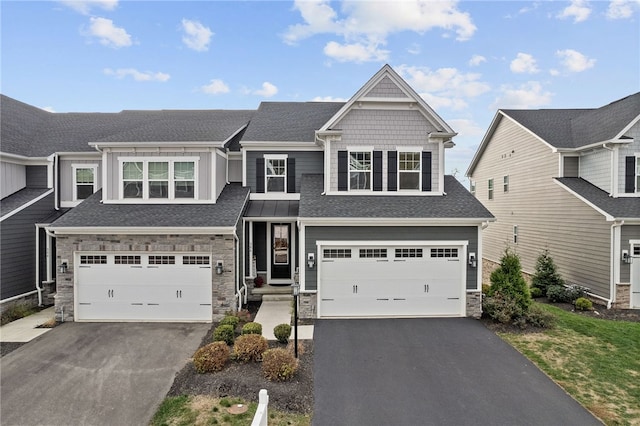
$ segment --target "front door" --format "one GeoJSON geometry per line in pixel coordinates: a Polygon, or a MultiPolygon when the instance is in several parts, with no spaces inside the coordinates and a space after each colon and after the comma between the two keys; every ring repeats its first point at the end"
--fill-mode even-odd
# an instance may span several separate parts
{"type": "Polygon", "coordinates": [[[271,254],[271,279],[291,279],[291,223],[284,224],[275,223],[271,225],[271,245],[272,249],[271,254]]]}

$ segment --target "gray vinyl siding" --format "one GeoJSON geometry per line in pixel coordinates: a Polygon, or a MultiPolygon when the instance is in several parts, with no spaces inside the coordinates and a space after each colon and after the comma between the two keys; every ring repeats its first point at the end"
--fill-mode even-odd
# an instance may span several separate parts
{"type": "Polygon", "coordinates": [[[502,118],[470,177],[477,183],[475,196],[497,217],[497,222],[491,223],[483,232],[483,257],[498,263],[508,245],[520,255],[523,271],[530,273],[534,272],[537,257],[544,249],[548,249],[558,267],[559,271],[568,282],[587,286],[600,296],[609,297],[610,266],[611,224],[606,222],[603,216],[555,183],[553,179],[558,174],[558,158],[549,147],[532,136],[508,118],[502,118]],[[510,187],[508,194],[495,189],[493,201],[487,199],[487,180],[492,178],[499,184],[503,175],[509,175],[510,187]],[[518,244],[513,244],[513,225],[518,225],[518,244]],[[513,154],[504,157],[507,152],[513,154]]]}
{"type": "Polygon", "coordinates": [[[26,186],[30,188],[48,188],[48,170],[47,166],[43,165],[44,166],[26,166],[26,186]]]}
{"type": "Polygon", "coordinates": [[[611,180],[611,161],[613,152],[605,149],[599,149],[597,150],[581,156],[580,161],[581,166],[580,171],[580,176],[594,185],[607,192],[612,193],[611,180]]]}
{"type": "Polygon", "coordinates": [[[0,162],[0,200],[26,187],[26,166],[5,162],[0,162]]]}
{"type": "Polygon", "coordinates": [[[619,149],[618,156],[618,193],[625,194],[625,160],[626,156],[640,155],[640,121],[633,126],[631,128],[625,135],[626,136],[634,138],[633,143],[619,149]]]}
{"type": "MultiPolygon", "coordinates": [[[[478,253],[478,227],[435,226],[431,227],[371,227],[367,226],[341,227],[319,227],[307,226],[305,228],[304,259],[307,253],[315,253],[316,259],[319,260],[316,243],[318,241],[386,241],[427,241],[431,240],[452,241],[468,241],[467,252],[473,252],[478,253]]],[[[317,290],[317,267],[310,269],[305,261],[305,289],[312,290],[317,290]]],[[[468,264],[466,289],[476,289],[478,268],[472,268],[468,264]]]]}
{"type": "MultiPolygon", "coordinates": [[[[435,143],[428,143],[428,134],[437,130],[419,111],[369,110],[352,109],[335,127],[342,130],[341,141],[330,143],[330,163],[331,167],[330,186],[330,191],[338,191],[337,153],[341,150],[346,150],[358,146],[373,147],[373,151],[395,151],[400,147],[422,147],[423,151],[432,151],[432,189],[436,190],[439,186],[439,145],[435,143]]],[[[387,190],[387,152],[383,156],[382,179],[383,190],[387,190]]]]}
{"type": "Polygon", "coordinates": [[[242,182],[242,160],[230,159],[228,165],[229,169],[228,170],[228,178],[230,182],[242,182]]]}
{"type": "Polygon", "coordinates": [[[154,157],[162,158],[163,157],[195,157],[199,158],[198,165],[198,179],[197,183],[198,189],[198,200],[211,200],[212,196],[211,192],[212,178],[211,152],[187,152],[162,152],[158,153],[148,152],[115,152],[107,154],[107,175],[109,179],[106,191],[106,200],[118,200],[119,192],[120,179],[119,160],[120,157],[139,157],[143,158],[154,157]]]}
{"type": "Polygon", "coordinates": [[[36,239],[35,232],[35,225],[48,217],[54,212],[53,202],[55,194],[50,194],[27,208],[6,219],[0,223],[0,253],[2,260],[2,266],[0,270],[0,280],[2,284],[0,290],[0,299],[4,299],[35,290],[35,243],[36,239]]]}
{"type": "Polygon", "coordinates": [[[60,174],[60,198],[61,202],[69,202],[73,201],[73,193],[75,181],[75,177],[73,173],[73,165],[82,165],[97,166],[95,178],[97,182],[96,187],[96,191],[102,188],[102,168],[100,160],[65,160],[61,159],[59,162],[60,174]]]}
{"type": "Polygon", "coordinates": [[[570,156],[565,156],[563,159],[564,162],[563,167],[563,177],[579,177],[580,161],[580,157],[570,156]]]}
{"type": "MultiPolygon", "coordinates": [[[[630,244],[630,240],[640,240],[640,225],[623,225],[621,229],[621,250],[631,250],[630,244]]],[[[630,283],[630,277],[631,265],[621,261],[619,258],[620,266],[620,283],[630,283]]]]}
{"type": "Polygon", "coordinates": [[[246,160],[247,186],[250,187],[252,192],[256,192],[256,159],[262,157],[266,154],[286,154],[290,158],[295,158],[295,165],[296,185],[295,192],[299,194],[300,188],[301,178],[303,174],[322,174],[324,168],[323,151],[280,151],[276,152],[270,151],[247,151],[246,156],[246,160]]]}
{"type": "Polygon", "coordinates": [[[215,200],[220,195],[226,184],[227,175],[226,170],[227,164],[227,160],[216,153],[215,157],[216,161],[215,168],[214,172],[216,173],[216,187],[215,200]]]}

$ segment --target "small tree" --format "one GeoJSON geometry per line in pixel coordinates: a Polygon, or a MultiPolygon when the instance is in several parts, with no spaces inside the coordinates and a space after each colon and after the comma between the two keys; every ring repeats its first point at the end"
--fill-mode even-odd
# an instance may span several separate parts
{"type": "Polygon", "coordinates": [[[520,260],[518,255],[509,248],[507,248],[501,260],[500,267],[493,272],[490,277],[491,286],[488,292],[487,296],[491,297],[498,294],[502,297],[510,299],[520,308],[523,314],[527,313],[532,302],[531,296],[526,282],[522,275],[520,260]]]}
{"type": "Polygon", "coordinates": [[[535,272],[532,278],[532,287],[539,288],[542,292],[545,295],[549,286],[563,286],[565,282],[557,271],[557,268],[547,249],[545,249],[539,256],[536,263],[535,272]]]}

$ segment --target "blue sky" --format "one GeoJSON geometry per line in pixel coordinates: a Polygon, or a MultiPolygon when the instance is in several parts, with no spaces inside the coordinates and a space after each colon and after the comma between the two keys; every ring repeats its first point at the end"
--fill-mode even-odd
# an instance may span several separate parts
{"type": "Polygon", "coordinates": [[[447,174],[457,169],[461,177],[498,108],[576,108],[601,106],[640,90],[640,0],[588,1],[422,1],[418,0],[386,1],[137,1],[119,0],[71,1],[1,1],[1,92],[23,102],[56,112],[80,111],[111,112],[127,109],[256,109],[261,101],[348,100],[385,62],[391,65],[458,133],[456,148],[447,152],[447,174]]]}

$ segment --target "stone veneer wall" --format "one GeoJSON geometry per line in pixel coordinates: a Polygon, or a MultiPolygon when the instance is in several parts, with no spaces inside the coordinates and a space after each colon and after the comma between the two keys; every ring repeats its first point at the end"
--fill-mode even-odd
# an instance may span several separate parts
{"type": "Polygon", "coordinates": [[[221,319],[227,311],[235,311],[235,272],[234,239],[232,235],[73,235],[69,236],[59,235],[56,241],[56,265],[60,265],[61,259],[68,259],[68,271],[63,274],[58,271],[56,276],[57,286],[57,293],[55,297],[55,317],[57,321],[74,321],[74,253],[78,251],[91,252],[117,252],[121,253],[134,252],[150,253],[157,252],[166,253],[170,252],[185,253],[194,252],[211,254],[213,265],[218,260],[222,260],[224,264],[224,273],[220,275],[212,274],[212,320],[221,319]]]}
{"type": "Polygon", "coordinates": [[[618,309],[631,309],[631,295],[630,284],[616,284],[616,299],[611,307],[618,309]]]}
{"type": "Polygon", "coordinates": [[[466,295],[466,317],[472,317],[478,319],[482,316],[482,292],[467,292],[466,295]]]}

